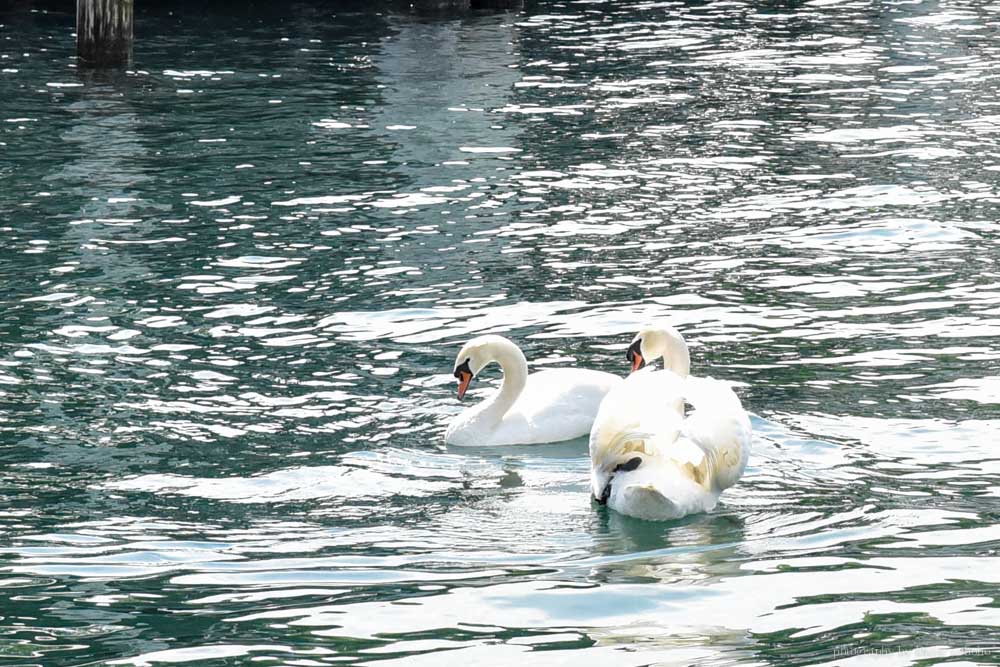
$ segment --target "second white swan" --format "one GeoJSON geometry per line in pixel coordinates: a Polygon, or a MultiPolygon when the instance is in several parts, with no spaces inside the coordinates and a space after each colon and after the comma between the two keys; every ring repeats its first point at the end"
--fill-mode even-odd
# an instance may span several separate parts
{"type": "Polygon", "coordinates": [[[522,351],[511,340],[495,335],[485,335],[471,340],[464,345],[456,357],[453,374],[459,380],[458,397],[462,399],[472,380],[490,363],[497,361],[504,372],[501,388],[491,397],[459,414],[446,429],[445,440],[450,445],[487,446],[556,442],[584,436],[589,433],[602,400],[611,389],[622,382],[622,378],[609,373],[584,369],[556,369],[544,370],[528,375],[527,361],[522,351]]]}
{"type": "Polygon", "coordinates": [[[689,377],[690,358],[685,341],[675,329],[665,327],[642,329],[626,353],[634,371],[623,383],[612,389],[602,403],[590,434],[591,482],[594,499],[625,515],[651,520],[673,520],[692,513],[712,511],[722,491],[736,483],[745,470],[750,451],[752,431],[750,421],[739,400],[728,384],[714,379],[689,377]],[[663,372],[639,368],[663,355],[666,368],[663,372]],[[695,409],[685,417],[686,403],[695,409]]]}

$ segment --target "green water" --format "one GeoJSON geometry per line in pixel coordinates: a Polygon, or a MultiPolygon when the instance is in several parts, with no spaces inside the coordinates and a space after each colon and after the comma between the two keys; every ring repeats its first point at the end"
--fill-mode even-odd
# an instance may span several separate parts
{"type": "MultiPolygon", "coordinates": [[[[74,69],[73,16],[64,6],[19,1],[0,10],[0,665],[92,665],[617,665],[996,664],[1000,659],[1000,379],[1000,223],[1000,11],[983,2],[542,2],[521,12],[423,18],[361,5],[287,2],[275,7],[138,3],[134,70],[85,74],[74,69]],[[651,320],[677,325],[690,342],[694,372],[735,381],[756,429],[748,472],[711,515],[658,524],[626,519],[590,502],[586,442],[489,450],[446,448],[441,433],[459,407],[450,365],[461,342],[481,332],[505,333],[521,344],[534,367],[572,365],[626,373],[625,347],[638,326],[651,320]]],[[[486,396],[499,376],[493,369],[469,396],[486,396]]]]}

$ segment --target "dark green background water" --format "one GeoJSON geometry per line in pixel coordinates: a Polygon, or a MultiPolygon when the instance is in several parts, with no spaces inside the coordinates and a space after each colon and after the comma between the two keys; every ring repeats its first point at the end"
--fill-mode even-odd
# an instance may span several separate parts
{"type": "Polygon", "coordinates": [[[272,8],[138,3],[134,70],[112,75],[75,70],[72,13],[27,2],[5,4],[0,20],[0,665],[432,665],[865,664],[996,663],[1000,658],[1000,379],[1000,223],[1000,10],[980,2],[621,2],[541,2],[522,13],[425,18],[358,5],[289,2],[272,8]],[[734,380],[754,419],[754,449],[747,474],[713,514],[664,525],[628,520],[590,504],[586,443],[490,450],[447,449],[441,431],[458,408],[450,368],[458,344],[479,332],[503,332],[521,343],[534,366],[574,364],[625,374],[624,346],[647,320],[676,324],[691,343],[695,373],[734,380]]]}

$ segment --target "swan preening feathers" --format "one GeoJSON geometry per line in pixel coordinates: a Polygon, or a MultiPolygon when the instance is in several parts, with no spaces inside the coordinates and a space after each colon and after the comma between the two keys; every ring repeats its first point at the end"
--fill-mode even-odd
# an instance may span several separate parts
{"type": "Polygon", "coordinates": [[[590,435],[591,487],[595,500],[622,514],[649,520],[668,520],[714,509],[721,492],[736,483],[743,473],[750,453],[751,424],[737,396],[725,381],[690,376],[690,355],[682,335],[670,326],[644,328],[636,335],[626,353],[633,372],[624,380],[608,373],[582,369],[552,369],[528,375],[526,358],[515,344],[501,336],[481,336],[466,343],[456,358],[454,373],[459,382],[458,395],[462,398],[473,378],[492,361],[499,362],[504,374],[502,385],[493,396],[456,416],[444,435],[447,443],[455,445],[501,445],[552,442],[590,435]],[[663,357],[664,371],[644,367],[663,357]]]}
{"type": "Polygon", "coordinates": [[[620,513],[648,520],[668,520],[714,509],[721,492],[735,483],[742,475],[750,453],[751,423],[739,400],[728,384],[718,380],[690,376],[690,355],[682,335],[671,327],[646,327],[636,335],[626,354],[634,372],[619,386],[614,388],[602,402],[590,435],[591,485],[594,498],[620,513]],[[663,357],[665,370],[659,371],[641,367],[663,357]],[[686,415],[686,405],[694,409],[686,415]]]}

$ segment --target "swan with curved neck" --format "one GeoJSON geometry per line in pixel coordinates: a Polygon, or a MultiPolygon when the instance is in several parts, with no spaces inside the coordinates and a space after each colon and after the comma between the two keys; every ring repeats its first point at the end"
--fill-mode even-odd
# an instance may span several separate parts
{"type": "Polygon", "coordinates": [[[620,385],[611,390],[602,404],[590,434],[591,488],[596,501],[626,515],[649,520],[673,520],[692,513],[712,511],[721,493],[739,480],[745,469],[750,452],[752,432],[749,418],[728,382],[690,376],[690,356],[684,338],[672,327],[645,327],[635,336],[626,354],[634,372],[620,385]],[[643,367],[661,357],[665,358],[663,372],[643,367]],[[685,405],[690,405],[694,410],[685,416],[685,405]]]}
{"type": "Polygon", "coordinates": [[[471,340],[462,347],[456,358],[453,373],[458,381],[458,399],[463,399],[473,379],[493,362],[498,363],[503,371],[503,379],[499,390],[490,397],[459,414],[445,431],[445,442],[454,445],[484,446],[556,442],[580,437],[588,434],[601,401],[611,388],[622,381],[619,377],[603,372],[584,369],[550,369],[528,374],[527,360],[519,347],[506,338],[495,335],[484,335],[471,340]]]}

